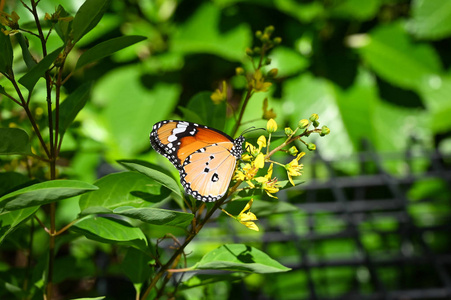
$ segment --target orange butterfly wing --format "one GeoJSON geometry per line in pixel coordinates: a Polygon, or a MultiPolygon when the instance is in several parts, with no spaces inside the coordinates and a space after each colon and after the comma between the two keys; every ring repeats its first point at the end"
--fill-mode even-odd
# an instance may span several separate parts
{"type": "Polygon", "coordinates": [[[227,135],[217,130],[193,123],[181,121],[163,121],[154,125],[153,130],[150,136],[151,143],[154,149],[168,158],[179,171],[181,182],[186,192],[199,200],[206,201],[215,201],[221,198],[226,192],[231,180],[236,164],[236,160],[241,157],[244,138],[240,137],[234,140],[227,135]]]}

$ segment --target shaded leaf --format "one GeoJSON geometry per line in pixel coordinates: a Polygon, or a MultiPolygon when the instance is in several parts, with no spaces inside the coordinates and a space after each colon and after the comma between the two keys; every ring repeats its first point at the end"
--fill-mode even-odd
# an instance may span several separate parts
{"type": "Polygon", "coordinates": [[[123,37],[114,38],[103,42],[96,45],[89,49],[81,55],[77,62],[75,69],[76,70],[90,63],[94,62],[110,55],[122,49],[132,45],[146,39],[146,37],[140,36],[121,36],[123,37]]]}
{"type": "Polygon", "coordinates": [[[182,207],[184,207],[183,199],[183,195],[177,182],[171,177],[158,170],[150,168],[147,166],[137,163],[132,163],[123,161],[119,161],[122,165],[131,170],[133,170],[141,173],[154,180],[160,184],[166,187],[174,193],[176,202],[182,207]]]}
{"type": "Polygon", "coordinates": [[[17,226],[18,226],[24,222],[36,212],[39,208],[39,206],[32,207],[21,209],[9,212],[5,211],[0,213],[0,245],[6,237],[6,236],[15,230],[17,226]]]}
{"type": "Polygon", "coordinates": [[[96,186],[83,182],[74,180],[53,180],[50,181],[39,183],[26,187],[5,195],[0,198],[0,208],[3,210],[15,210],[49,203],[79,195],[91,191],[98,189],[96,186]]]}
{"type": "MultiPolygon", "coordinates": [[[[12,71],[13,56],[13,52],[10,37],[11,36],[3,34],[0,30],[0,54],[1,52],[0,59],[0,73],[6,74],[7,75],[11,73],[12,71]]],[[[4,25],[0,25],[0,29],[5,29],[4,25]]]]}
{"type": "Polygon", "coordinates": [[[73,20],[72,26],[73,30],[73,38],[75,44],[78,41],[87,33],[96,26],[102,17],[106,10],[110,4],[111,0],[86,0],[81,6],[77,12],[73,20]]]}
{"type": "Polygon", "coordinates": [[[30,91],[33,89],[39,78],[41,78],[54,62],[64,47],[60,47],[45,57],[37,64],[29,70],[26,74],[21,77],[18,81],[20,83],[30,91]]]}
{"type": "Polygon", "coordinates": [[[206,254],[192,269],[199,270],[203,269],[226,270],[240,272],[249,272],[261,274],[284,272],[288,271],[291,269],[282,265],[268,256],[267,254],[253,247],[247,246],[243,244],[226,244],[206,254]]]}
{"type": "Polygon", "coordinates": [[[59,127],[59,131],[62,136],[72,123],[79,112],[85,105],[90,97],[90,93],[92,85],[92,81],[81,85],[74,91],[60,104],[59,113],[60,120],[59,127]]]}
{"type": "Polygon", "coordinates": [[[23,130],[18,128],[0,128],[0,155],[22,154],[27,155],[32,155],[32,154],[29,142],[29,137],[27,133],[23,130]]]}
{"type": "Polygon", "coordinates": [[[92,193],[81,196],[79,202],[80,207],[82,214],[86,214],[86,209],[91,208],[90,212],[98,210],[112,210],[118,207],[123,206],[142,207],[152,205],[152,203],[158,202],[163,200],[169,195],[164,193],[159,184],[149,179],[149,177],[137,172],[122,172],[118,173],[110,174],[96,181],[94,184],[100,189],[92,193]],[[153,195],[154,199],[151,201],[145,201],[141,198],[136,196],[131,192],[142,192],[153,195]]]}
{"type": "Polygon", "coordinates": [[[147,251],[147,239],[141,230],[122,220],[103,217],[85,217],[74,224],[70,229],[85,236],[90,239],[104,243],[125,245],[129,246],[133,246],[144,251],[147,251]]]}
{"type": "Polygon", "coordinates": [[[152,273],[151,268],[149,264],[153,261],[150,257],[141,251],[137,250],[134,248],[128,248],[125,256],[122,262],[121,267],[125,274],[131,281],[135,285],[142,285],[142,283],[149,279],[152,273]]]}
{"type": "Polygon", "coordinates": [[[200,92],[192,97],[188,103],[187,108],[196,113],[202,120],[202,125],[206,125],[213,128],[220,130],[224,130],[226,114],[226,109],[227,109],[225,101],[218,104],[214,104],[210,97],[212,93],[210,92],[200,92]]]}
{"type": "Polygon", "coordinates": [[[155,225],[176,226],[174,227],[186,228],[191,222],[194,216],[193,214],[163,209],[145,207],[147,208],[142,208],[118,207],[113,212],[117,214],[140,220],[140,221],[151,224],[155,225]]]}
{"type": "Polygon", "coordinates": [[[18,41],[22,51],[22,57],[24,61],[27,66],[28,70],[29,70],[37,64],[37,63],[32,56],[29,50],[29,46],[28,41],[26,37],[20,33],[16,33],[15,36],[17,40],[18,41]]]}
{"type": "Polygon", "coordinates": [[[70,15],[60,4],[55,11],[59,14],[60,18],[57,23],[56,23],[54,28],[58,35],[65,44],[66,44],[70,37],[70,33],[72,26],[72,21],[74,20],[68,21],[67,19],[63,19],[71,16],[70,15]]]}

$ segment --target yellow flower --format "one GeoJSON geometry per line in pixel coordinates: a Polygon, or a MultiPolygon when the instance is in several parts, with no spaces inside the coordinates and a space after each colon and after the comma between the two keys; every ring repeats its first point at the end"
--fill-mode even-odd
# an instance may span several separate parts
{"type": "Polygon", "coordinates": [[[278,198],[275,196],[271,194],[273,194],[278,192],[279,190],[279,186],[276,178],[271,179],[273,170],[273,164],[271,164],[266,175],[264,176],[258,177],[254,179],[261,184],[262,189],[266,192],[268,196],[275,198],[278,198]]]}
{"type": "Polygon", "coordinates": [[[235,217],[226,211],[222,210],[225,213],[247,227],[248,228],[255,231],[259,231],[259,230],[258,226],[253,222],[257,220],[257,219],[256,215],[250,211],[253,201],[253,199],[251,199],[237,217],[235,217]]]}
{"type": "Polygon", "coordinates": [[[233,179],[233,180],[238,181],[246,181],[250,187],[254,188],[254,184],[251,181],[255,176],[260,168],[255,165],[254,160],[253,162],[245,164],[241,171],[238,167],[235,173],[233,179]]]}
{"type": "Polygon", "coordinates": [[[10,27],[12,29],[19,29],[18,21],[20,18],[16,12],[14,10],[10,15],[2,11],[0,11],[0,22],[2,25],[10,27]]]}
{"type": "Polygon", "coordinates": [[[303,169],[303,164],[299,164],[299,160],[305,155],[305,152],[300,152],[297,157],[290,162],[289,164],[285,165],[285,169],[287,170],[288,177],[290,182],[293,186],[295,185],[293,181],[292,177],[297,176],[301,176],[302,174],[301,170],[303,169]]]}
{"type": "Polygon", "coordinates": [[[266,92],[272,84],[271,82],[265,82],[265,79],[262,74],[260,70],[258,68],[252,76],[249,83],[251,88],[252,88],[257,92],[261,91],[266,92]]]}
{"type": "Polygon", "coordinates": [[[264,166],[264,157],[265,157],[263,153],[259,153],[254,161],[253,161],[256,168],[263,168],[264,166]]]}
{"type": "Polygon", "coordinates": [[[274,120],[274,118],[273,120],[272,118],[268,120],[267,125],[267,130],[269,133],[273,133],[273,132],[277,131],[277,124],[274,120]]]}
{"type": "Polygon", "coordinates": [[[223,81],[222,84],[222,92],[219,88],[214,91],[210,97],[214,104],[218,104],[221,102],[226,100],[227,98],[227,86],[226,81],[223,81]]]}
{"type": "Polygon", "coordinates": [[[259,152],[261,151],[262,147],[266,147],[266,139],[264,135],[262,135],[257,139],[257,143],[259,146],[259,152]]]}

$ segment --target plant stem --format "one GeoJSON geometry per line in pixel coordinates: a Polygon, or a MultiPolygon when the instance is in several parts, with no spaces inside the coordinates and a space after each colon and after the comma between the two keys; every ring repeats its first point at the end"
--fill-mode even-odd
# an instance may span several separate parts
{"type": "Polygon", "coordinates": [[[173,263],[183,252],[186,247],[194,238],[197,234],[207,222],[218,208],[223,204],[227,197],[225,197],[222,199],[217,201],[210,211],[208,211],[204,219],[199,223],[197,227],[193,227],[190,234],[187,237],[182,245],[180,246],[166,263],[166,264],[161,267],[156,274],[152,279],[151,282],[146,290],[142,295],[141,300],[145,300],[147,298],[151,291],[156,285],[159,280],[160,280],[170,267],[172,267],[173,263]]]}
{"type": "Polygon", "coordinates": [[[235,124],[235,128],[234,126],[232,133],[232,136],[235,136],[241,124],[242,119],[244,114],[244,112],[249,101],[253,94],[252,89],[252,87],[249,87],[242,107],[237,121],[235,124]]]}

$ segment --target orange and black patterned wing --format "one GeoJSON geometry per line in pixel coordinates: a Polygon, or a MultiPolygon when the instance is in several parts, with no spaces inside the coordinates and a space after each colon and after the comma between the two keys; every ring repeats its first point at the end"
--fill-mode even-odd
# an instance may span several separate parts
{"type": "Polygon", "coordinates": [[[234,140],[226,134],[203,125],[182,121],[174,121],[170,120],[160,122],[154,125],[153,130],[150,135],[151,146],[158,152],[168,158],[175,167],[179,170],[181,182],[186,192],[199,200],[206,201],[215,201],[221,198],[226,192],[231,180],[236,164],[236,160],[240,158],[242,153],[242,145],[245,139],[241,136],[234,140]]]}

